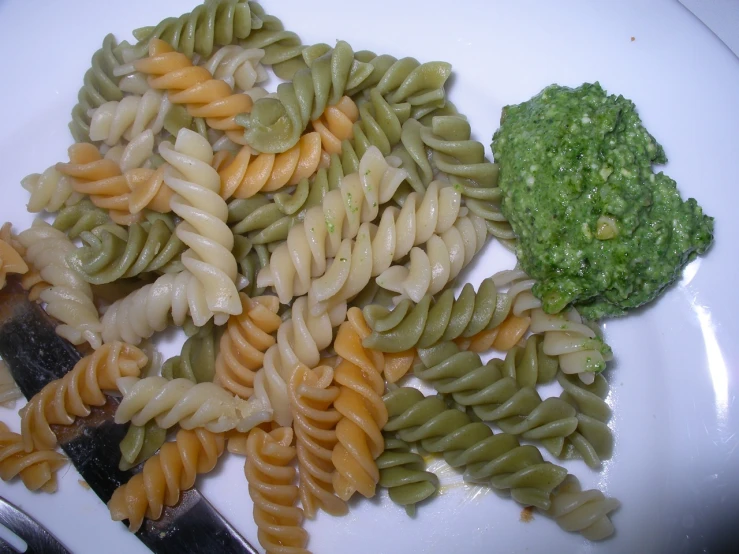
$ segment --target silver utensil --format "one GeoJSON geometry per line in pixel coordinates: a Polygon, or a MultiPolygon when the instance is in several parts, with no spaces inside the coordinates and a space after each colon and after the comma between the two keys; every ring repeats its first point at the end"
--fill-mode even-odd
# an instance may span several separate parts
{"type": "MultiPolygon", "coordinates": [[[[71,554],[68,550],[45,528],[25,513],[0,496],[0,523],[19,537],[24,540],[27,546],[25,554],[71,554]]],[[[18,551],[0,537],[0,553],[14,553],[18,551]]]]}

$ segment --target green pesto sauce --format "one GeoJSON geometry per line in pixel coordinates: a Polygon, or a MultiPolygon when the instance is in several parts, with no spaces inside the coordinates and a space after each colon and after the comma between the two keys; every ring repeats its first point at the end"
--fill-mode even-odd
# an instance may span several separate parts
{"type": "Polygon", "coordinates": [[[499,185],[503,193],[502,209],[518,239],[518,258],[525,271],[538,281],[533,290],[548,313],[555,313],[572,303],[589,320],[618,315],[653,300],[678,277],[683,266],[708,248],[713,239],[713,218],[706,216],[693,198],[683,202],[672,179],[652,170],[652,164],[667,162],[664,151],[643,126],[633,103],[622,96],[608,95],[597,82],[573,89],[552,84],[526,103],[504,107],[499,130],[494,134],[492,148],[500,168],[499,185]]]}

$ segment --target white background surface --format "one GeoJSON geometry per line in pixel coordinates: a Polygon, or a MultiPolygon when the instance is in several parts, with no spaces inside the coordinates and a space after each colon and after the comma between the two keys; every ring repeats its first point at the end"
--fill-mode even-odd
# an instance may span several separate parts
{"type": "MultiPolygon", "coordinates": [[[[739,140],[739,61],[677,1],[575,2],[402,2],[381,0],[355,6],[332,0],[319,3],[265,0],[265,7],[309,43],[346,39],[356,48],[427,60],[446,59],[455,67],[449,96],[470,119],[476,137],[488,145],[504,104],[524,101],[552,82],[573,86],[598,79],[607,90],[634,99],[647,128],[662,143],[671,161],[664,170],[677,181],[683,195],[696,197],[706,212],[716,218],[716,243],[707,256],[692,265],[681,282],[651,308],[607,324],[606,336],[617,358],[608,371],[614,411],[615,455],[599,474],[576,462],[567,466],[588,487],[597,486],[623,502],[613,519],[618,531],[613,539],[596,545],[562,531],[542,516],[527,524],[519,522],[519,507],[490,493],[474,497],[459,486],[421,508],[413,521],[383,495],[373,501],[354,501],[349,515],[339,520],[322,514],[308,525],[311,550],[318,553],[471,552],[675,552],[716,551],[716,537],[736,518],[739,483],[737,388],[738,335],[736,286],[738,219],[736,213],[739,140]]],[[[108,31],[127,39],[132,29],[190,9],[195,3],[176,0],[109,2],[87,0],[45,1],[0,1],[1,103],[5,110],[0,135],[3,187],[0,220],[11,220],[20,230],[33,219],[23,211],[28,194],[18,184],[22,177],[63,159],[71,138],[66,127],[90,57],[108,31]]],[[[146,549],[118,523],[110,522],[107,510],[92,492],[81,488],[75,470],[65,470],[56,495],[31,494],[19,483],[0,483],[0,494],[32,514],[75,552],[144,553],[146,549]]],[[[224,459],[218,472],[199,481],[200,489],[245,536],[257,544],[241,459],[224,459]]],[[[498,246],[490,245],[468,276],[474,283],[513,262],[498,246]]],[[[17,429],[17,414],[6,410],[0,416],[17,429]]]]}

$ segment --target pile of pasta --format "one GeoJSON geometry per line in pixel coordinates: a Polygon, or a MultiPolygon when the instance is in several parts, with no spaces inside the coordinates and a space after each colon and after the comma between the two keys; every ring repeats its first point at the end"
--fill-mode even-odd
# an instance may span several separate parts
{"type": "Polygon", "coordinates": [[[429,457],[441,457],[470,483],[484,484],[550,516],[564,529],[598,541],[614,532],[609,516],[619,503],[596,490],[583,491],[566,469],[544,458],[579,458],[596,469],[613,451],[607,383],[600,373],[612,354],[593,327],[574,311],[548,315],[531,292],[534,282],[518,269],[504,271],[454,293],[458,278],[491,239],[515,249],[515,237],[499,207],[496,166],[485,158],[483,145],[471,138],[470,124],[445,97],[451,65],[356,51],[347,43],[307,45],[253,1],[211,0],[185,15],[134,31],[134,45],[107,37],[93,59],[72,114],[70,158],[22,181],[30,196],[28,210],[44,215],[15,236],[6,224],[0,238],[0,277],[16,272],[27,291],[58,321],[57,334],[89,352],[63,379],[50,383],[21,410],[21,434],[0,427],[0,474],[4,480],[19,476],[30,489],[55,490],[55,473],[64,462],[50,425],[68,425],[105,401],[105,393],[122,396],[114,421],[130,426],[121,447],[121,467],[137,472],[109,501],[111,516],[137,530],[146,518],[157,519],[199,475],[211,471],[225,450],[245,457],[244,469],[261,543],[267,552],[304,551],[309,539],[301,523],[321,510],[342,516],[353,496],[373,497],[381,487],[410,514],[438,491],[439,479],[425,468],[429,457]],[[183,327],[188,336],[179,355],[160,365],[148,340],[172,326],[183,327]],[[557,381],[562,395],[542,398],[539,386],[557,381]],[[410,385],[418,378],[439,393],[428,397],[410,385]],[[262,87],[271,71],[282,81],[271,94],[262,87]]]}

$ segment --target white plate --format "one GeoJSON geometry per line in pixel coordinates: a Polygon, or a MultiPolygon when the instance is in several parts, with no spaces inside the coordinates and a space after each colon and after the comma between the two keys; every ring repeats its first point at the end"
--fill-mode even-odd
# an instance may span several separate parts
{"type": "MultiPolygon", "coordinates": [[[[736,206],[739,169],[739,61],[677,1],[645,2],[444,2],[431,0],[410,4],[387,0],[358,4],[329,0],[318,4],[295,0],[265,1],[265,7],[309,43],[346,39],[356,48],[427,60],[451,61],[455,70],[450,97],[470,120],[477,138],[488,145],[504,104],[524,101],[552,82],[569,85],[598,80],[610,92],[633,98],[647,127],[664,146],[671,161],[665,168],[685,197],[693,196],[716,221],[716,243],[708,255],[691,265],[680,283],[649,309],[607,324],[607,338],[617,357],[606,374],[612,386],[613,426],[617,441],[614,458],[597,474],[578,462],[567,465],[587,487],[597,486],[624,503],[613,519],[618,532],[611,540],[595,545],[563,531],[541,515],[528,524],[519,522],[520,507],[491,493],[474,497],[458,487],[420,508],[418,518],[411,520],[383,494],[373,501],[354,501],[349,516],[338,519],[322,514],[306,525],[311,534],[310,548],[317,553],[438,552],[690,552],[713,549],[735,516],[739,487],[737,384],[736,364],[739,360],[736,281],[739,228],[736,206]]],[[[33,219],[23,210],[28,194],[17,184],[24,175],[66,158],[69,114],[91,56],[108,32],[130,39],[130,30],[188,10],[194,2],[131,0],[124,2],[6,0],[0,4],[1,102],[4,112],[0,133],[3,187],[0,217],[23,229],[33,219]]],[[[146,549],[118,523],[110,522],[106,508],[93,493],[80,486],[76,471],[64,470],[58,494],[29,494],[20,483],[0,483],[0,493],[32,514],[75,552],[143,553],[146,549]]],[[[226,457],[219,471],[200,480],[198,487],[244,535],[257,544],[241,459],[226,457]]],[[[469,277],[475,283],[513,260],[491,246],[469,277]]],[[[3,410],[1,418],[17,428],[17,414],[3,410]]]]}

